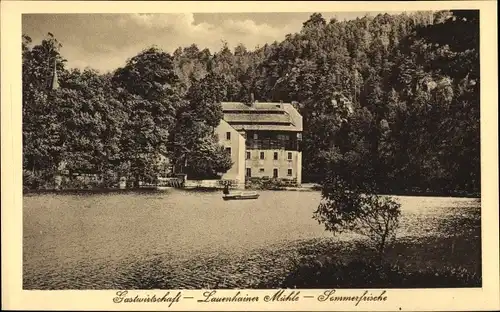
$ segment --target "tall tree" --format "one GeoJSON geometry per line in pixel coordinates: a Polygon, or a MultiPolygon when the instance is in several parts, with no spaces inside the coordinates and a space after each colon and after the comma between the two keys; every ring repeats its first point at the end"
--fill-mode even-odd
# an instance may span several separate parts
{"type": "Polygon", "coordinates": [[[112,80],[120,87],[123,88],[125,92],[121,99],[126,103],[126,112],[128,117],[123,127],[123,133],[121,141],[121,158],[129,163],[129,172],[135,179],[136,187],[142,179],[150,180],[154,178],[154,173],[160,164],[161,156],[167,153],[167,144],[169,131],[175,124],[175,118],[177,110],[182,104],[182,96],[180,92],[180,81],[174,70],[173,58],[167,53],[153,47],[143,51],[126,62],[125,67],[117,69],[112,80]]]}
{"type": "Polygon", "coordinates": [[[170,157],[173,159],[176,165],[181,167],[183,171],[193,178],[211,178],[216,177],[218,173],[224,173],[231,168],[232,164],[230,157],[219,143],[217,138],[214,133],[214,128],[218,126],[223,116],[221,102],[226,95],[225,82],[224,78],[220,75],[211,72],[201,80],[193,82],[186,96],[187,102],[178,112],[176,119],[176,124],[169,138],[171,149],[170,157]]]}
{"type": "Polygon", "coordinates": [[[64,131],[58,118],[59,108],[56,103],[60,90],[51,90],[52,77],[59,72],[64,77],[64,60],[59,51],[62,46],[52,34],[48,33],[41,43],[32,47],[31,37],[23,35],[22,47],[23,95],[23,168],[34,174],[44,174],[49,181],[57,169],[63,152],[63,146],[61,140],[61,135],[64,131]]]}

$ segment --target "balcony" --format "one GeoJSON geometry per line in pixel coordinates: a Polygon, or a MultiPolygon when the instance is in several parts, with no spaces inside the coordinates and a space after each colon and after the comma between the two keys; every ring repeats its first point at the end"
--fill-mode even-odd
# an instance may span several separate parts
{"type": "Polygon", "coordinates": [[[246,148],[251,150],[252,149],[264,150],[269,149],[280,149],[294,151],[300,151],[300,140],[289,140],[267,139],[246,139],[246,148]]]}

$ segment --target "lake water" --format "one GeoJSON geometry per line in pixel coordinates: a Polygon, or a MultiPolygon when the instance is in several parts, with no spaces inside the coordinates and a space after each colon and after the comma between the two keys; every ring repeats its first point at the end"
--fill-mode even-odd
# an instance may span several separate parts
{"type": "MultiPolygon", "coordinates": [[[[203,258],[203,270],[213,270],[207,259],[215,261],[229,261],[253,251],[271,249],[294,241],[332,237],[311,216],[320,201],[320,192],[262,191],[259,199],[244,201],[223,201],[219,192],[192,192],[173,189],[165,192],[153,193],[122,193],[78,195],[48,194],[29,195],[24,197],[23,218],[24,225],[23,258],[23,273],[24,289],[55,289],[74,288],[95,289],[129,287],[137,284],[137,279],[145,278],[161,280],[165,279],[166,269],[150,270],[153,266],[157,268],[179,262],[177,269],[183,270],[181,263],[192,263],[203,258]]],[[[398,236],[446,235],[440,222],[453,216],[479,212],[481,203],[478,199],[421,197],[397,197],[402,205],[402,225],[398,236]]],[[[273,258],[261,260],[265,262],[280,260],[273,258]]],[[[187,271],[194,278],[200,274],[187,271]]]]}

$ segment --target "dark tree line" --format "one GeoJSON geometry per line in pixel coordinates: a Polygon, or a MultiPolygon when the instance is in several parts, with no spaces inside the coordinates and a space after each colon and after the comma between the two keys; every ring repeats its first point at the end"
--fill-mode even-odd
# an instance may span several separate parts
{"type": "Polygon", "coordinates": [[[173,160],[187,164],[191,173],[207,176],[229,165],[210,130],[221,119],[220,101],[248,101],[252,92],[259,101],[298,101],[297,106],[304,118],[303,153],[303,174],[306,181],[321,182],[333,174],[352,184],[382,192],[432,191],[441,193],[458,192],[480,192],[479,80],[479,11],[443,11],[393,15],[383,14],[346,21],[326,20],[317,12],[304,22],[300,32],[287,35],[283,41],[266,44],[251,51],[241,44],[232,50],[226,44],[216,53],[193,45],[178,49],[171,55],[154,48],[145,51],[129,60],[124,67],[105,75],[92,71],[65,70],[56,39],[51,37],[32,49],[26,40],[23,50],[25,169],[44,170],[63,159],[75,158],[69,162],[77,169],[103,172],[121,170],[140,175],[157,170],[150,156],[155,153],[173,155],[173,160]],[[50,58],[61,58],[57,63],[61,86],[59,90],[47,91],[46,82],[51,73],[50,58]],[[67,110],[65,117],[58,115],[63,107],[67,110]]]}
{"type": "Polygon", "coordinates": [[[139,181],[152,182],[171,165],[165,159],[170,159],[174,166],[182,159],[183,171],[191,173],[191,177],[215,177],[218,173],[227,171],[233,164],[213,133],[213,129],[222,116],[220,102],[225,93],[224,85],[219,75],[211,73],[198,80],[192,80],[188,89],[176,73],[173,57],[154,47],[145,50],[132,58],[122,67],[109,74],[101,74],[91,69],[79,70],[75,69],[67,70],[59,51],[61,44],[50,34],[40,45],[31,46],[31,38],[23,36],[23,163],[25,188],[51,187],[55,176],[64,170],[70,178],[77,174],[87,173],[100,176],[101,186],[114,186],[121,177],[126,177],[137,185],[139,181]],[[55,65],[57,76],[57,88],[52,84],[55,65]]]}

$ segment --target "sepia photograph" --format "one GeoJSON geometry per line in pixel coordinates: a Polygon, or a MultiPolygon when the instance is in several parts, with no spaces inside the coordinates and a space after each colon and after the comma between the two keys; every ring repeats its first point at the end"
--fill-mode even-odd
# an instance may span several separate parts
{"type": "Polygon", "coordinates": [[[260,301],[250,291],[275,290],[270,301],[301,301],[306,290],[322,290],[316,301],[351,301],[357,305],[364,301],[386,301],[391,291],[418,289],[474,289],[480,292],[485,286],[485,236],[484,169],[482,76],[480,28],[482,11],[472,8],[448,8],[412,10],[334,10],[254,12],[161,12],[23,13],[20,17],[21,122],[20,197],[22,253],[22,291],[109,290],[113,302],[148,302],[154,299],[128,299],[132,291],[159,290],[164,301],[178,302],[183,295],[168,290],[204,290],[198,302],[229,302],[260,301]],[[360,297],[343,296],[338,289],[358,290],[360,297]],[[235,290],[224,297],[219,291],[235,290]]]}
{"type": "Polygon", "coordinates": [[[330,288],[481,287],[481,263],[479,10],[404,12],[348,12],[200,14],[23,14],[23,285],[24,289],[330,288]]]}

